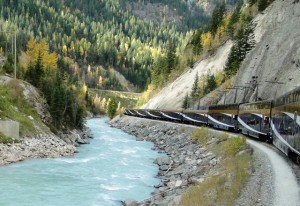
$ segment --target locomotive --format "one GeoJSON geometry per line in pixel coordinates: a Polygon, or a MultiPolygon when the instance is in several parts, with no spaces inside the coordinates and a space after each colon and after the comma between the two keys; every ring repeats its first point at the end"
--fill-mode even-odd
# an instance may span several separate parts
{"type": "Polygon", "coordinates": [[[300,87],[299,87],[271,101],[262,101],[251,103],[230,104],[218,105],[213,105],[206,107],[202,107],[197,110],[166,110],[144,109],[125,109],[124,114],[126,115],[139,117],[187,124],[191,124],[199,126],[208,126],[217,129],[233,132],[241,133],[250,137],[271,143],[286,155],[292,159],[295,163],[300,164],[300,87]]]}

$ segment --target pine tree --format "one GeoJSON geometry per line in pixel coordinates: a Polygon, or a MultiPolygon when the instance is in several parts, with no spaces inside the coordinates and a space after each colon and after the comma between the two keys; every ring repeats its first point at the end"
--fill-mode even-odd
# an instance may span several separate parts
{"type": "Polygon", "coordinates": [[[226,11],[225,3],[224,1],[221,5],[217,5],[214,10],[212,16],[210,23],[209,31],[211,32],[213,36],[215,35],[218,28],[221,24],[223,20],[224,15],[226,11]]]}
{"type": "Polygon", "coordinates": [[[189,97],[188,93],[187,93],[184,99],[182,106],[183,109],[187,109],[189,106],[189,97]]]}
{"type": "Polygon", "coordinates": [[[197,55],[199,55],[201,51],[203,46],[202,47],[201,38],[202,31],[199,29],[198,28],[192,38],[191,43],[193,46],[193,53],[197,55]]]}
{"type": "Polygon", "coordinates": [[[34,86],[39,87],[41,86],[41,82],[44,74],[43,65],[42,61],[43,61],[42,55],[41,52],[39,52],[37,60],[34,68],[35,72],[34,71],[35,77],[34,86]]]}
{"type": "Polygon", "coordinates": [[[208,93],[214,90],[217,86],[216,80],[214,75],[212,74],[213,75],[208,74],[207,81],[207,88],[206,86],[207,93],[208,93]]]}
{"type": "Polygon", "coordinates": [[[34,85],[35,83],[35,71],[34,66],[32,62],[30,62],[28,66],[27,70],[25,74],[25,79],[30,83],[34,85]]]}
{"type": "Polygon", "coordinates": [[[198,77],[198,73],[197,71],[195,78],[194,83],[192,87],[191,97],[194,99],[196,98],[198,94],[198,89],[199,91],[198,86],[199,78],[198,77]]]}
{"type": "Polygon", "coordinates": [[[193,57],[189,58],[187,60],[187,66],[191,68],[195,67],[194,66],[194,64],[195,62],[193,57]]]}
{"type": "Polygon", "coordinates": [[[177,59],[176,52],[176,46],[174,41],[170,41],[168,45],[167,55],[166,59],[167,57],[167,72],[170,73],[173,68],[174,70],[174,68],[176,64],[177,59]]]}
{"type": "Polygon", "coordinates": [[[242,4],[239,2],[236,6],[234,11],[231,16],[227,27],[227,31],[231,37],[232,39],[234,35],[234,25],[238,22],[240,17],[241,9],[242,4]]]}
{"type": "Polygon", "coordinates": [[[265,10],[268,6],[268,0],[258,0],[258,10],[261,12],[265,10]]]}
{"type": "Polygon", "coordinates": [[[243,26],[238,30],[236,35],[234,39],[234,44],[231,50],[225,65],[225,69],[224,69],[226,76],[230,76],[236,74],[239,68],[241,63],[244,59],[249,51],[255,46],[254,33],[254,28],[255,26],[253,22],[249,17],[248,19],[246,19],[243,26]]]}
{"type": "Polygon", "coordinates": [[[117,110],[118,105],[117,104],[115,98],[111,98],[109,102],[108,103],[107,108],[107,112],[108,116],[112,119],[115,115],[117,110]]]}

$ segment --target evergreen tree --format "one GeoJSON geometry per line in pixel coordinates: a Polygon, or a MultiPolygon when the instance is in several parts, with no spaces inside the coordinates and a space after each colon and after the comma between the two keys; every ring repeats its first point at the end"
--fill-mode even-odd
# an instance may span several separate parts
{"type": "Polygon", "coordinates": [[[221,5],[217,5],[214,10],[212,16],[211,20],[210,21],[209,31],[211,32],[213,36],[216,34],[218,28],[221,24],[223,20],[224,15],[226,12],[225,2],[224,1],[221,5]]]}
{"type": "Polygon", "coordinates": [[[213,75],[208,74],[207,79],[206,89],[206,93],[208,93],[214,90],[217,86],[216,80],[214,75],[212,74],[213,75]]]}
{"type": "Polygon", "coordinates": [[[3,64],[3,69],[6,73],[10,74],[13,73],[14,69],[14,62],[13,55],[9,54],[11,55],[8,55],[7,59],[4,65],[3,64]]]}
{"type": "Polygon", "coordinates": [[[174,69],[175,66],[177,61],[176,50],[176,46],[174,41],[169,41],[167,53],[167,58],[166,56],[168,65],[167,68],[167,72],[170,73],[172,69],[174,69]]]}
{"type": "Polygon", "coordinates": [[[195,61],[194,61],[193,57],[189,58],[187,60],[187,65],[188,67],[193,68],[194,66],[195,61]]]}
{"type": "Polygon", "coordinates": [[[234,44],[231,50],[225,65],[225,69],[224,70],[226,75],[229,76],[236,74],[239,68],[241,63],[244,59],[249,51],[255,46],[254,33],[255,24],[252,22],[250,18],[247,18],[244,23],[242,27],[238,30],[236,35],[234,39],[234,44]]]}
{"type": "Polygon", "coordinates": [[[239,20],[241,11],[242,3],[239,2],[236,6],[234,11],[233,12],[231,16],[227,27],[227,31],[231,37],[232,39],[234,35],[234,26],[239,20]]]}
{"type": "Polygon", "coordinates": [[[34,85],[35,83],[35,70],[34,66],[32,62],[30,62],[28,66],[27,70],[25,74],[25,79],[30,83],[34,85]]]}
{"type": "Polygon", "coordinates": [[[192,38],[191,43],[193,46],[193,53],[197,55],[199,55],[201,51],[203,46],[202,47],[201,41],[201,37],[202,31],[199,29],[197,29],[192,38]]]}
{"type": "Polygon", "coordinates": [[[268,0],[258,0],[258,10],[261,12],[265,10],[268,6],[268,0]]]}
{"type": "Polygon", "coordinates": [[[118,106],[116,101],[115,98],[111,98],[108,104],[107,109],[107,113],[111,120],[114,116],[115,116],[116,112],[118,106]]]}
{"type": "Polygon", "coordinates": [[[188,93],[187,93],[184,99],[182,106],[183,109],[185,109],[189,108],[189,97],[188,93]]]}
{"type": "Polygon", "coordinates": [[[199,92],[198,91],[199,89],[198,84],[199,80],[198,75],[198,71],[195,77],[194,83],[192,87],[191,97],[194,99],[197,97],[199,92]]]}
{"type": "Polygon", "coordinates": [[[43,62],[43,59],[40,51],[38,55],[38,56],[34,69],[35,73],[34,71],[35,76],[34,85],[35,86],[40,88],[42,79],[44,74],[43,65],[42,60],[43,62]]]}

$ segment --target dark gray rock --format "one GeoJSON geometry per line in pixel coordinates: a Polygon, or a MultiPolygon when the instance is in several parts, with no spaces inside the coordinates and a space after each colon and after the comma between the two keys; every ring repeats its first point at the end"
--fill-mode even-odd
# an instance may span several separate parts
{"type": "Polygon", "coordinates": [[[138,202],[134,200],[128,199],[129,200],[124,200],[126,201],[122,202],[124,206],[138,206],[138,202]]]}

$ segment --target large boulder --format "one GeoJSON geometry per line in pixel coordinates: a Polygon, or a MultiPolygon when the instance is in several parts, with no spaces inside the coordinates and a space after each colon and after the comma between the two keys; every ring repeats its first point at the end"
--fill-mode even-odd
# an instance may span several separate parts
{"type": "Polygon", "coordinates": [[[168,157],[161,157],[157,158],[154,162],[155,163],[159,165],[159,166],[163,165],[167,165],[171,164],[171,159],[168,157]]]}

